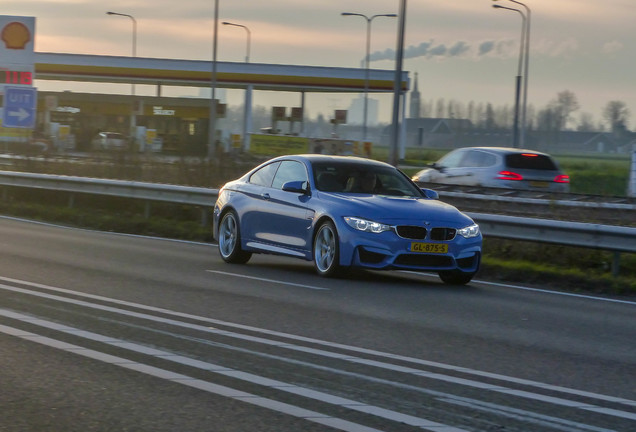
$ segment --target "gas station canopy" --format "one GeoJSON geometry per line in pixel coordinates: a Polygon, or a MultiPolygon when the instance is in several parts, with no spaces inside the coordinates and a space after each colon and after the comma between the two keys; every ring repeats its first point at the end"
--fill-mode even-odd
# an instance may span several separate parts
{"type": "MultiPolygon", "coordinates": [[[[212,61],[184,60],[54,53],[35,53],[35,79],[44,80],[145,84],[165,86],[211,87],[212,61]]],[[[216,86],[222,88],[245,88],[251,84],[255,90],[287,91],[296,92],[344,92],[359,93],[365,90],[365,70],[358,68],[348,68],[229,62],[217,62],[216,73],[216,86]]],[[[393,92],[395,71],[371,69],[369,73],[368,92],[393,92]]],[[[401,91],[408,91],[408,72],[402,72],[401,91]]]]}

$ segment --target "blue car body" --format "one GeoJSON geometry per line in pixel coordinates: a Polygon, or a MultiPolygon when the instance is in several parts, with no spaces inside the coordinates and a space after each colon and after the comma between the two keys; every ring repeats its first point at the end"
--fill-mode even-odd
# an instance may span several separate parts
{"type": "Polygon", "coordinates": [[[438,272],[446,283],[467,283],[480,266],[482,236],[473,220],[452,206],[430,197],[434,192],[421,189],[400,171],[385,163],[354,157],[311,155],[295,155],[275,158],[255,168],[239,179],[228,183],[221,188],[214,210],[214,237],[220,240],[220,248],[234,238],[238,238],[237,250],[245,254],[244,263],[251,253],[266,253],[286,255],[316,261],[319,254],[316,243],[316,236],[319,228],[329,222],[337,242],[336,265],[340,268],[358,267],[377,270],[394,269],[438,272]],[[366,191],[354,188],[355,176],[374,175],[374,191],[366,191]],[[236,217],[237,233],[224,235],[225,229],[220,228],[222,219],[229,211],[236,217]]]}

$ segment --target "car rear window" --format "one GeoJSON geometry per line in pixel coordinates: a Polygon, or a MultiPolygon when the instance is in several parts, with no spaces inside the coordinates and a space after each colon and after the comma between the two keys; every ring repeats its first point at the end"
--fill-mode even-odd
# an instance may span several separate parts
{"type": "Polygon", "coordinates": [[[506,155],[506,164],[509,168],[522,169],[545,170],[556,170],[558,169],[555,163],[549,156],[532,153],[522,153],[518,154],[512,154],[506,155]]]}

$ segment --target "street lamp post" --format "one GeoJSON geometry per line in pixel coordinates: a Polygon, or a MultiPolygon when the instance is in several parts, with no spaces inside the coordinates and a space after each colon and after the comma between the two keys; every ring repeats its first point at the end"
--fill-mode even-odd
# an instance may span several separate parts
{"type": "MultiPolygon", "coordinates": [[[[131,143],[134,144],[136,140],[136,105],[134,100],[135,98],[135,85],[133,82],[131,85],[131,96],[133,100],[131,100],[130,130],[131,143]]],[[[109,11],[105,13],[108,15],[121,16],[130,18],[132,22],[132,57],[136,59],[137,51],[137,21],[132,15],[109,11]]],[[[139,150],[144,150],[145,143],[143,141],[140,146],[139,150]]]]}
{"type": "Polygon", "coordinates": [[[515,93],[515,107],[514,114],[513,137],[513,148],[519,148],[519,122],[520,100],[522,73],[522,67],[524,56],[524,52],[526,28],[526,17],[524,13],[518,9],[497,5],[493,5],[493,8],[502,9],[518,12],[522,18],[522,27],[520,41],[520,49],[518,66],[518,70],[516,78],[515,93]]]}
{"type": "MultiPolygon", "coordinates": [[[[520,143],[521,147],[525,147],[527,123],[527,101],[528,91],[529,69],[530,34],[531,22],[531,9],[525,4],[516,0],[507,0],[523,7],[526,12],[524,50],[524,70],[523,93],[523,100],[521,118],[521,126],[520,143]]],[[[492,0],[497,1],[499,0],[492,0]]]]}
{"type": "MultiPolygon", "coordinates": [[[[137,37],[137,20],[131,15],[109,11],[105,13],[108,15],[113,15],[127,17],[131,19],[133,27],[132,32],[132,57],[134,58],[136,57],[137,37]]],[[[132,83],[132,94],[135,95],[135,87],[132,83]]]]}
{"type": "MultiPolygon", "coordinates": [[[[245,91],[244,109],[243,140],[242,147],[244,151],[249,150],[249,143],[248,134],[251,129],[251,116],[252,94],[253,87],[252,84],[248,84],[245,91]]],[[[224,25],[240,27],[246,30],[247,36],[247,41],[245,62],[249,63],[250,59],[251,37],[251,32],[247,26],[230,22],[221,22],[224,25]]]]}
{"type": "Polygon", "coordinates": [[[224,25],[240,27],[246,30],[247,36],[247,43],[246,52],[245,63],[249,63],[250,56],[251,38],[251,33],[248,27],[244,25],[243,25],[225,21],[221,23],[224,25]]]}
{"type": "Polygon", "coordinates": [[[215,0],[214,9],[213,43],[212,51],[211,84],[210,114],[208,136],[208,158],[210,159],[214,158],[217,150],[216,145],[217,102],[215,98],[216,97],[217,75],[217,58],[218,36],[218,26],[219,4],[219,0],[215,0]]]}
{"type": "Polygon", "coordinates": [[[372,20],[378,17],[397,17],[397,14],[378,14],[368,17],[366,15],[358,13],[342,12],[341,16],[359,16],[363,18],[367,21],[366,36],[366,45],[365,68],[365,78],[364,99],[363,122],[363,141],[366,141],[367,137],[368,102],[370,62],[370,46],[371,24],[372,20]]]}

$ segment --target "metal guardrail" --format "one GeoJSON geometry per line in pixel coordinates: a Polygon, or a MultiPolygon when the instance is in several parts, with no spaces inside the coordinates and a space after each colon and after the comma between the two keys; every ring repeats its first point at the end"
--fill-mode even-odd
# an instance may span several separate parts
{"type": "Polygon", "coordinates": [[[468,212],[469,216],[478,223],[484,235],[508,239],[547,243],[579,247],[590,248],[620,252],[636,253],[636,228],[619,226],[529,218],[500,215],[485,214],[468,212]]]}
{"type": "MultiPolygon", "coordinates": [[[[598,249],[615,252],[615,269],[617,266],[618,254],[622,252],[636,253],[636,228],[630,227],[529,218],[477,213],[467,213],[478,223],[486,236],[598,249]]],[[[202,223],[207,224],[210,211],[218,195],[218,190],[205,188],[127,181],[3,171],[0,171],[0,186],[7,186],[42,189],[69,192],[69,205],[73,206],[73,196],[78,193],[114,196],[146,200],[146,217],[150,216],[150,202],[169,202],[202,207],[202,223]]],[[[508,196],[507,200],[514,200],[508,196]]]]}

